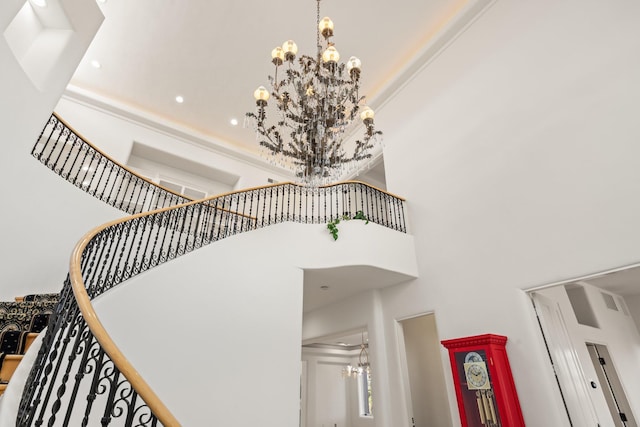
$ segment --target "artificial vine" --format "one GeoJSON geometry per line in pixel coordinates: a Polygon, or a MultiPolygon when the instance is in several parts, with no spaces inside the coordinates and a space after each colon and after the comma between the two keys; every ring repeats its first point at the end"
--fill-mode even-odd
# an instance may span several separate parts
{"type": "Polygon", "coordinates": [[[340,217],[333,220],[327,223],[327,227],[334,240],[338,240],[338,229],[337,225],[342,221],[346,221],[348,220],[355,219],[364,220],[367,225],[369,222],[368,218],[364,215],[363,211],[359,211],[351,218],[345,214],[340,217]]]}

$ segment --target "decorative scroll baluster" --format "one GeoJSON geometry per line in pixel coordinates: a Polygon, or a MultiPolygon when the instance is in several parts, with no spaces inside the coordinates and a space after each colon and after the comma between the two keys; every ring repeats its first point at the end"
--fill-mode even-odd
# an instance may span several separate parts
{"type": "MultiPolygon", "coordinates": [[[[70,140],[73,140],[73,134],[67,129],[63,129],[60,134],[60,136],[57,140],[51,152],[49,157],[47,159],[47,164],[50,160],[50,158],[54,153],[60,143],[60,137],[64,137],[60,150],[55,160],[54,164],[59,164],[61,158],[64,152],[64,148],[68,145],[70,140]]],[[[57,169],[59,173],[63,172],[63,168],[65,164],[71,153],[71,150],[70,150],[61,168],[57,169]]]]}

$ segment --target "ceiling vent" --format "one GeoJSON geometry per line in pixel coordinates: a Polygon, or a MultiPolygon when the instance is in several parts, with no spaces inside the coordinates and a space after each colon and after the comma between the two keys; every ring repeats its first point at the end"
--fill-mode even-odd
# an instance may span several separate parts
{"type": "Polygon", "coordinates": [[[610,310],[619,311],[613,296],[607,293],[601,292],[601,294],[605,303],[605,304],[610,310]]]}

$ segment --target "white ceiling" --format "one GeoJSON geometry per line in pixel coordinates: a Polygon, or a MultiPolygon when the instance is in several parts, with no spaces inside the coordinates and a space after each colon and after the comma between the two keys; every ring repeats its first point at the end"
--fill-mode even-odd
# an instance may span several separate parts
{"type": "MultiPolygon", "coordinates": [[[[315,50],[316,3],[310,0],[235,1],[231,0],[107,0],[99,5],[106,19],[71,80],[69,93],[81,93],[129,113],[159,120],[166,125],[188,130],[212,143],[254,156],[258,151],[253,133],[242,125],[245,113],[254,109],[253,92],[258,85],[268,85],[267,76],[274,70],[269,58],[272,48],[291,38],[300,46],[300,53],[313,54],[315,50]],[[229,124],[230,118],[237,118],[241,124],[235,127],[229,124]],[[177,95],[184,96],[184,104],[174,102],[177,95]],[[102,65],[98,70],[91,65],[94,59],[102,65]]],[[[357,55],[363,62],[362,93],[367,95],[368,102],[375,110],[383,105],[398,87],[487,6],[492,0],[404,0],[374,2],[362,0],[322,0],[320,16],[329,15],[335,23],[334,41],[343,59],[357,55]]],[[[366,290],[384,286],[379,280],[389,274],[355,268],[337,277],[337,272],[308,272],[305,290],[305,312],[366,290]],[[353,273],[366,276],[366,280],[353,281],[353,273]],[[321,284],[329,284],[329,291],[320,290],[321,284]]],[[[640,273],[635,269],[588,280],[592,284],[624,296],[639,293],[640,273]]],[[[377,170],[378,178],[384,180],[384,171],[377,170]]],[[[359,332],[349,336],[357,341],[359,332]]]]}
{"type": "MultiPolygon", "coordinates": [[[[254,109],[253,91],[260,85],[268,85],[267,76],[274,71],[269,52],[287,39],[296,40],[301,53],[315,54],[316,2],[309,0],[232,1],[190,0],[107,0],[99,5],[105,17],[104,22],[71,81],[70,92],[76,90],[135,113],[158,118],[165,124],[181,126],[222,145],[255,154],[258,148],[251,130],[243,127],[245,113],[254,109]],[[233,128],[228,121],[236,117],[241,124],[233,128]],[[103,66],[97,70],[90,64],[95,59],[103,66]],[[181,104],[174,102],[178,94],[186,100],[181,104]]],[[[477,13],[488,0],[400,0],[389,2],[322,0],[320,16],[329,15],[335,24],[334,40],[343,60],[355,54],[363,62],[362,91],[374,109],[381,105],[412,69],[423,63],[477,13]]]]}

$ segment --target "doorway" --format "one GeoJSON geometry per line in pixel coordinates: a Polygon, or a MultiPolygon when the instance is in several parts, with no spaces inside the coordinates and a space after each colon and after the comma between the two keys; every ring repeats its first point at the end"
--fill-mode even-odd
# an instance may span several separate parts
{"type": "Polygon", "coordinates": [[[613,419],[616,426],[627,427],[638,427],[631,411],[630,406],[607,347],[604,345],[592,343],[585,343],[588,350],[605,398],[613,419]]]}
{"type": "Polygon", "coordinates": [[[640,377],[640,366],[637,362],[637,355],[640,350],[640,268],[634,267],[603,274],[590,276],[529,290],[532,303],[558,386],[567,414],[568,425],[575,427],[590,426],[608,426],[637,427],[637,419],[633,414],[640,414],[640,383],[634,379],[640,377]],[[610,356],[616,361],[615,366],[610,356]],[[605,362],[604,368],[600,360],[605,362]]]}
{"type": "Polygon", "coordinates": [[[435,426],[444,427],[451,426],[451,415],[445,382],[445,376],[441,353],[441,348],[434,314],[429,314],[400,321],[404,343],[406,362],[406,370],[408,374],[403,377],[408,380],[411,398],[408,402],[414,427],[424,427],[435,426]]]}

